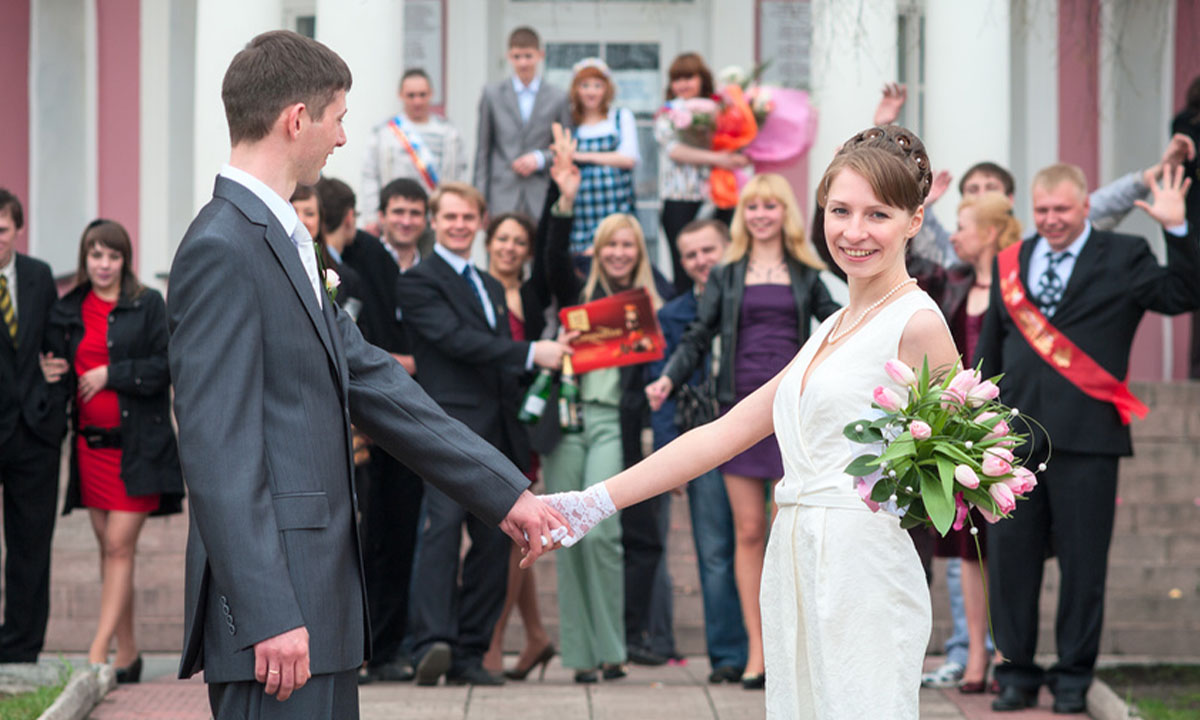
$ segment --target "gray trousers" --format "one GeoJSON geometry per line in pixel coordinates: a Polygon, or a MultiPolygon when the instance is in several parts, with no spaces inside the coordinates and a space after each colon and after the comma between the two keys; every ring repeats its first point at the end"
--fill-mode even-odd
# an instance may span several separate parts
{"type": "Polygon", "coordinates": [[[359,713],[357,674],[354,670],[337,673],[312,676],[304,686],[282,703],[264,692],[264,685],[254,681],[226,683],[212,683],[208,685],[210,705],[214,720],[357,720],[359,713]]]}

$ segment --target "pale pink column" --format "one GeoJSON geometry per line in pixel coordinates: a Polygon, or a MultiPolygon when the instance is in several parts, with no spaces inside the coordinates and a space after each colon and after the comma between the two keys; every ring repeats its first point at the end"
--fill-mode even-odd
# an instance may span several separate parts
{"type": "MultiPolygon", "coordinates": [[[[5,101],[4,132],[0,133],[0,185],[16,195],[25,209],[25,223],[29,226],[29,179],[30,115],[29,96],[30,0],[5,0],[4,21],[0,23],[0,84],[0,97],[5,101]]],[[[17,237],[17,251],[27,252],[29,232],[27,231],[17,237]]]]}
{"type": "Polygon", "coordinates": [[[120,222],[129,231],[134,248],[134,265],[138,262],[140,113],[139,108],[140,57],[140,0],[107,0],[96,4],[97,22],[97,169],[98,211],[100,216],[120,222]]]}
{"type": "Polygon", "coordinates": [[[1099,75],[1100,3],[1095,0],[1058,0],[1058,68],[1059,120],[1058,133],[1059,161],[1079,165],[1084,170],[1091,188],[1099,186],[1099,75]]]}

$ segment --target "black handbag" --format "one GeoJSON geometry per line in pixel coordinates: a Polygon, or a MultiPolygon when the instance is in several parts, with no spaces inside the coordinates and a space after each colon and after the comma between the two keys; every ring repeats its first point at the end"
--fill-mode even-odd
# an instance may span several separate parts
{"type": "Polygon", "coordinates": [[[676,392],[676,400],[675,423],[681,432],[686,432],[694,428],[712,421],[718,416],[718,405],[716,400],[715,381],[711,374],[704,382],[698,385],[682,384],[676,392]]]}

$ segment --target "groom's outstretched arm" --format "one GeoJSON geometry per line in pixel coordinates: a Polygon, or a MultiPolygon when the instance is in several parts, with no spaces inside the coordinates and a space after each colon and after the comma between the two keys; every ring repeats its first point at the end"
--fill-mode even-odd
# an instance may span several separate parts
{"type": "Polygon", "coordinates": [[[349,369],[351,421],[370,436],[373,441],[475,515],[489,523],[497,525],[535,558],[543,549],[537,541],[530,547],[525,538],[550,537],[550,529],[566,525],[564,519],[527,492],[528,479],[499,451],[464,425],[446,414],[386,352],[366,342],[352,320],[343,311],[337,311],[338,323],[349,369]]]}

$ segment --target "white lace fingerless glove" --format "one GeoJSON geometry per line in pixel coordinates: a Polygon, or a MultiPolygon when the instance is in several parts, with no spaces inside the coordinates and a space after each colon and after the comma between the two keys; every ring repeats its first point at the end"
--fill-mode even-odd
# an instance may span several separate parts
{"type": "Polygon", "coordinates": [[[598,483],[582,491],[575,491],[541,496],[542,500],[563,515],[571,526],[572,534],[563,540],[563,546],[569,547],[580,541],[585,534],[603,520],[615,514],[617,509],[603,483],[598,483]]]}

